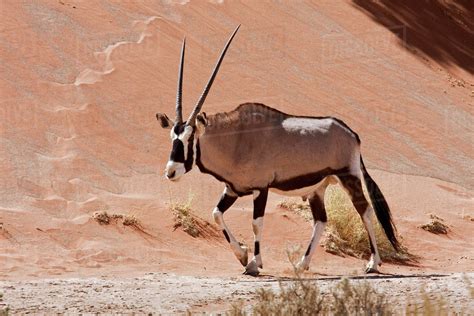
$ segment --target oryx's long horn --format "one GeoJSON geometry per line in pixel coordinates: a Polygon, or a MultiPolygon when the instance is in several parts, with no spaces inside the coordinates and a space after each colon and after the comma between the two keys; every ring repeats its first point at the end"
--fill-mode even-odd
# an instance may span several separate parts
{"type": "Polygon", "coordinates": [[[220,66],[223,59],[229,46],[238,30],[241,26],[239,24],[228,40],[215,66],[212,74],[207,84],[192,113],[187,121],[189,125],[194,125],[196,116],[200,111],[209,91],[215,78],[220,66]]]}
{"type": "Polygon", "coordinates": [[[181,57],[179,71],[177,88],[176,105],[176,122],[182,123],[182,90],[183,74],[184,64],[185,44],[185,37],[183,40],[181,52],[181,57]]]}

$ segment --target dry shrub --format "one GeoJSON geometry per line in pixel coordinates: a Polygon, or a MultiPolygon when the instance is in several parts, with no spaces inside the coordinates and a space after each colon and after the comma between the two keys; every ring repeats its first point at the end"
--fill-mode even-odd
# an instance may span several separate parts
{"type": "MultiPolygon", "coordinates": [[[[425,316],[438,315],[450,315],[454,312],[450,310],[449,306],[444,298],[441,294],[430,294],[435,297],[430,297],[423,285],[422,285],[417,292],[420,293],[417,297],[421,297],[422,303],[411,303],[413,298],[409,297],[406,301],[407,301],[405,308],[405,315],[421,315],[425,316]]],[[[461,311],[454,313],[455,314],[463,315],[467,314],[461,311]]]]}
{"type": "Polygon", "coordinates": [[[462,219],[469,221],[474,221],[474,217],[473,217],[469,215],[462,215],[462,219]]]}
{"type": "MultiPolygon", "coordinates": [[[[449,307],[441,294],[431,298],[423,286],[415,291],[406,292],[406,297],[389,301],[385,295],[376,291],[368,280],[352,281],[346,278],[341,279],[335,286],[329,288],[325,291],[321,291],[318,287],[318,280],[303,279],[295,264],[299,256],[299,249],[295,248],[287,250],[288,258],[294,269],[294,281],[287,283],[279,282],[279,290],[266,289],[262,288],[256,291],[255,304],[245,306],[243,300],[233,304],[227,315],[237,316],[252,315],[271,315],[282,316],[287,315],[291,316],[304,315],[392,315],[396,314],[415,315],[447,315],[451,314],[449,307]],[[421,298],[421,302],[413,303],[411,302],[421,298]]],[[[465,274],[463,277],[473,299],[474,291],[471,280],[465,274]]],[[[460,315],[468,314],[461,310],[460,315]]]]}
{"type": "Polygon", "coordinates": [[[441,222],[437,220],[432,220],[432,221],[428,223],[421,226],[419,227],[422,228],[422,229],[435,234],[447,234],[448,232],[448,226],[441,222]]]}
{"type": "Polygon", "coordinates": [[[110,214],[105,211],[98,211],[93,213],[92,218],[102,225],[107,225],[113,222],[117,223],[120,222],[125,226],[129,226],[140,230],[144,230],[143,229],[139,221],[136,217],[135,215],[127,214],[129,215],[118,214],[112,213],[114,214],[110,214]]]}
{"type": "Polygon", "coordinates": [[[3,303],[3,293],[0,293],[0,316],[8,316],[9,314],[10,308],[3,303]]]}
{"type": "Polygon", "coordinates": [[[183,231],[193,237],[198,237],[200,234],[197,223],[196,219],[192,213],[191,204],[192,199],[188,199],[187,203],[175,203],[171,205],[171,210],[174,216],[175,223],[174,228],[181,227],[183,231]]]}
{"type": "MultiPolygon", "coordinates": [[[[355,209],[348,195],[338,185],[329,185],[326,191],[325,198],[325,204],[328,216],[328,225],[323,244],[327,252],[338,255],[348,255],[358,257],[368,258],[370,254],[369,238],[361,218],[355,209]]],[[[408,252],[407,248],[401,245],[399,253],[395,251],[392,246],[375,216],[372,219],[378,247],[382,260],[397,262],[409,262],[416,258],[408,252]]],[[[283,208],[295,212],[307,220],[312,220],[312,215],[308,203],[304,203],[291,200],[284,200],[278,205],[283,208]]]]}
{"type": "Polygon", "coordinates": [[[468,289],[471,299],[474,300],[474,287],[471,280],[469,278],[466,274],[463,274],[463,279],[465,284],[468,289]]]}
{"type": "Polygon", "coordinates": [[[423,230],[436,234],[447,234],[449,230],[449,227],[445,224],[443,223],[444,219],[432,214],[429,214],[431,219],[432,220],[428,223],[420,226],[423,230]]]}
{"type": "Polygon", "coordinates": [[[125,215],[122,217],[123,221],[122,222],[124,226],[129,226],[136,227],[140,226],[139,220],[137,219],[135,215],[125,215]]]}
{"type": "MultiPolygon", "coordinates": [[[[326,251],[340,255],[346,254],[352,256],[368,258],[370,254],[369,238],[362,220],[352,204],[348,195],[338,186],[332,185],[327,188],[325,199],[325,203],[328,215],[328,233],[324,244],[326,251]]],[[[372,220],[378,248],[382,260],[398,262],[406,262],[416,259],[410,254],[405,246],[401,245],[398,252],[394,249],[385,234],[376,217],[374,215],[372,220]]]]}
{"type": "Polygon", "coordinates": [[[107,212],[105,211],[97,211],[93,213],[92,218],[97,221],[100,225],[108,225],[110,222],[111,218],[107,212]]]}
{"type": "Polygon", "coordinates": [[[256,303],[247,314],[242,303],[234,304],[228,314],[235,316],[248,315],[273,315],[277,316],[310,315],[390,315],[392,312],[384,296],[378,293],[366,282],[359,284],[352,284],[346,279],[341,280],[336,286],[332,288],[328,294],[322,294],[315,281],[304,280],[297,275],[295,281],[288,285],[280,284],[280,289],[277,293],[270,289],[259,289],[256,294],[256,303]]]}
{"type": "Polygon", "coordinates": [[[270,290],[261,288],[257,292],[257,303],[252,310],[252,314],[257,315],[317,315],[323,311],[323,297],[320,293],[319,289],[314,282],[311,282],[298,278],[293,284],[286,286],[280,283],[280,291],[278,294],[270,290]]]}
{"type": "Polygon", "coordinates": [[[362,282],[359,284],[351,284],[348,279],[342,279],[331,292],[333,296],[334,300],[333,310],[330,312],[336,315],[388,315],[392,314],[391,309],[384,295],[380,293],[377,293],[367,281],[362,282]]]}
{"type": "Polygon", "coordinates": [[[310,207],[307,203],[300,202],[295,200],[285,199],[278,204],[278,207],[282,208],[289,211],[296,213],[307,221],[312,221],[313,218],[312,215],[310,207]]]}
{"type": "Polygon", "coordinates": [[[275,291],[271,289],[258,289],[254,300],[255,304],[251,306],[245,306],[242,300],[232,305],[231,309],[227,314],[232,316],[255,315],[295,316],[300,315],[399,315],[448,315],[452,314],[469,315],[464,308],[453,313],[453,311],[442,294],[433,295],[433,293],[428,294],[423,286],[415,291],[406,292],[406,298],[397,298],[390,302],[385,295],[376,291],[372,285],[366,280],[354,281],[344,278],[334,286],[323,292],[318,287],[317,280],[305,280],[295,273],[295,280],[289,283],[279,282],[279,290],[275,291]]]}

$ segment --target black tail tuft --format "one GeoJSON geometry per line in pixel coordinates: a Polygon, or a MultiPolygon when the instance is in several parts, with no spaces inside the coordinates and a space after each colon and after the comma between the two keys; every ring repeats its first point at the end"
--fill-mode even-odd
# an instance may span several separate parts
{"type": "Polygon", "coordinates": [[[399,243],[396,236],[396,228],[391,217],[390,209],[382,193],[379,188],[375,182],[370,176],[367,171],[361,156],[360,160],[363,174],[369,195],[377,217],[388,239],[394,248],[394,249],[398,251],[400,247],[399,243]]]}

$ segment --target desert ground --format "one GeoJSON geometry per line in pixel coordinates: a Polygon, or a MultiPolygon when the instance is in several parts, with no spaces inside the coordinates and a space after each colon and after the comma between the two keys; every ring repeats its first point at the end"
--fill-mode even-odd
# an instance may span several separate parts
{"type": "MultiPolygon", "coordinates": [[[[171,150],[169,131],[161,129],[154,114],[161,111],[173,117],[181,40],[186,36],[187,44],[183,89],[184,113],[189,113],[198,98],[227,37],[238,24],[242,25],[227,54],[202,111],[210,114],[233,109],[244,102],[259,102],[291,114],[338,117],[360,135],[365,164],[387,199],[404,245],[418,258],[409,264],[384,262],[379,273],[366,279],[379,291],[389,294],[394,303],[418,292],[422,286],[431,295],[443,295],[452,312],[474,313],[468,284],[474,281],[474,117],[474,16],[468,0],[404,1],[204,1],[20,1],[6,0],[0,2],[0,177],[0,308],[12,314],[142,313],[225,312],[233,302],[242,300],[251,307],[257,288],[279,288],[279,282],[293,282],[293,268],[287,257],[288,249],[306,247],[311,235],[311,223],[277,205],[285,198],[269,194],[261,246],[264,267],[259,277],[242,276],[243,269],[212,220],[211,214],[225,185],[195,168],[176,183],[168,182],[162,174],[171,150]],[[176,226],[170,206],[188,201],[205,232],[194,238],[176,226]],[[122,220],[113,220],[106,226],[93,217],[97,211],[135,219],[138,225],[125,225],[122,220]],[[448,226],[448,234],[434,234],[420,228],[435,216],[448,226]]],[[[366,259],[330,254],[321,245],[316,251],[309,271],[302,276],[318,284],[323,291],[345,276],[356,282],[364,279],[366,259]]],[[[238,240],[252,246],[252,197],[242,197],[224,214],[227,224],[238,240]]]]}

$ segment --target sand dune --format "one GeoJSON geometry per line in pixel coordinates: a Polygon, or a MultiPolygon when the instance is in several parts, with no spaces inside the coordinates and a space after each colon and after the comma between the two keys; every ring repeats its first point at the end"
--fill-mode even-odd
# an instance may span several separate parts
{"type": "MultiPolygon", "coordinates": [[[[184,90],[185,114],[191,110],[230,31],[238,24],[242,24],[204,106],[206,112],[230,111],[242,102],[257,101],[292,114],[336,116],[353,128],[362,138],[362,151],[370,170],[392,206],[395,220],[410,250],[421,257],[418,266],[382,265],[383,273],[473,272],[474,266],[472,223],[473,211],[473,97],[474,81],[471,64],[461,57],[472,49],[473,32],[463,31],[466,41],[455,44],[464,46],[452,54],[438,55],[440,49],[420,40],[426,30],[399,21],[373,19],[378,9],[397,17],[394,7],[366,7],[357,1],[280,3],[219,1],[138,2],[100,3],[62,0],[53,2],[3,2],[2,9],[0,52],[0,122],[0,224],[0,279],[11,280],[58,276],[72,277],[110,275],[131,276],[155,271],[200,276],[234,276],[242,271],[222,237],[194,238],[175,228],[169,204],[193,196],[192,205],[197,215],[207,221],[223,187],[217,181],[194,170],[179,183],[167,183],[162,174],[170,150],[169,135],[156,123],[155,112],[173,113],[179,53],[182,37],[187,38],[184,90]],[[100,225],[90,217],[96,211],[134,215],[142,223],[143,231],[119,224],[100,225]],[[419,229],[431,213],[444,218],[452,230],[447,236],[436,236],[419,229]]],[[[265,224],[262,248],[266,274],[281,276],[292,272],[285,253],[289,246],[308,242],[311,226],[294,214],[284,214],[276,205],[283,198],[271,194],[265,224]]],[[[312,275],[336,275],[362,271],[364,260],[336,257],[318,249],[311,270],[312,275]]],[[[230,210],[227,222],[239,238],[251,245],[251,200],[245,197],[230,210]]],[[[460,29],[440,16],[445,26],[434,45],[460,29]]],[[[464,21],[461,9],[458,21],[464,21]]]]}

